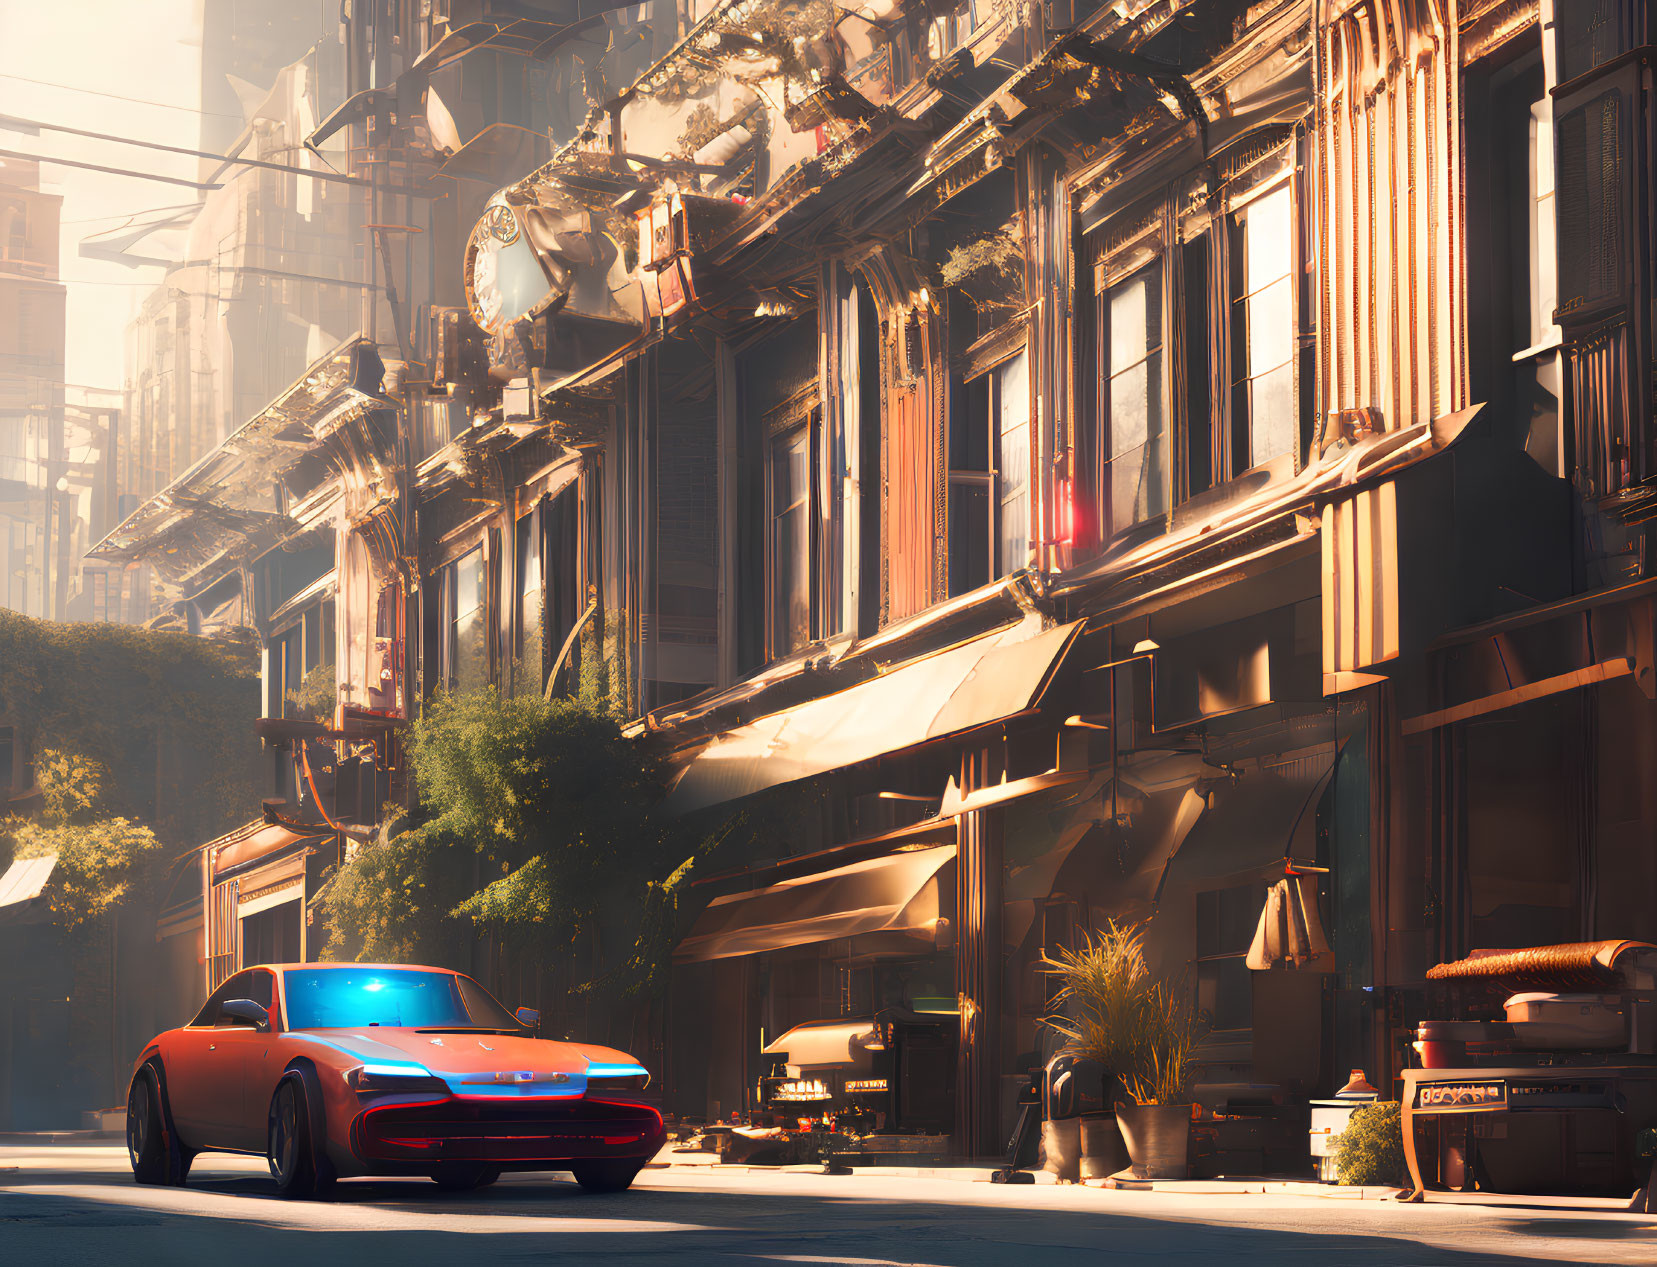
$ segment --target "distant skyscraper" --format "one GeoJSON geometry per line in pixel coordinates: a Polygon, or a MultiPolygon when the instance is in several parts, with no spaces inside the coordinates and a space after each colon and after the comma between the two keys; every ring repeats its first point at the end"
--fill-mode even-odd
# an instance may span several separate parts
{"type": "Polygon", "coordinates": [[[240,136],[253,109],[263,101],[284,68],[299,60],[322,38],[337,44],[340,21],[340,0],[202,0],[201,107],[201,149],[219,153],[230,149],[240,136]]]}
{"type": "Polygon", "coordinates": [[[59,227],[62,197],[40,190],[38,164],[28,160],[0,159],[0,605],[38,617],[61,617],[70,591],[73,498],[65,496],[63,427],[65,340],[65,288],[59,280],[59,227]]]}

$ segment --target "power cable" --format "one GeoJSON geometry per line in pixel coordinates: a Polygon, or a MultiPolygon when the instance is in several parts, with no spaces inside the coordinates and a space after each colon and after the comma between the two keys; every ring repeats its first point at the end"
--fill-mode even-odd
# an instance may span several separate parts
{"type": "Polygon", "coordinates": [[[168,109],[210,117],[242,119],[242,115],[225,112],[211,111],[122,95],[51,81],[40,80],[7,73],[0,73],[1,78],[116,100],[168,109]]]}
{"type": "Polygon", "coordinates": [[[56,125],[12,115],[0,114],[0,127],[50,131],[192,157],[215,160],[224,165],[238,165],[272,170],[304,176],[319,180],[363,186],[371,185],[371,181],[366,178],[205,151],[62,125],[56,125]]]}

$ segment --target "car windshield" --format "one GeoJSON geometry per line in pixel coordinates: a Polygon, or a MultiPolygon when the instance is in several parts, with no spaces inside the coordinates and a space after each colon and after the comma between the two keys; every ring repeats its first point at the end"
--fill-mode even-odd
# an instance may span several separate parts
{"type": "Polygon", "coordinates": [[[295,1030],[370,1027],[521,1032],[525,1028],[475,981],[451,973],[399,968],[319,968],[285,970],[284,975],[288,1027],[295,1030]]]}

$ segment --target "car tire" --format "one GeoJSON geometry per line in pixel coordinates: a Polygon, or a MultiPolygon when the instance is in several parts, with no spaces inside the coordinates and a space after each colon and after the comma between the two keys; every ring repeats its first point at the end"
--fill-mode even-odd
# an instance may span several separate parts
{"type": "Polygon", "coordinates": [[[292,1071],[282,1079],[272,1097],[267,1126],[267,1162],[280,1194],[291,1199],[317,1199],[327,1195],[332,1186],[332,1173],[318,1173],[317,1157],[325,1155],[325,1141],[315,1138],[310,1089],[302,1072],[292,1071]]]}
{"type": "Polygon", "coordinates": [[[446,1191],[472,1191],[491,1185],[497,1181],[502,1173],[499,1168],[476,1163],[457,1162],[444,1164],[430,1174],[437,1186],[446,1191]]]}
{"type": "Polygon", "coordinates": [[[614,1193],[628,1190],[642,1167],[641,1163],[628,1161],[604,1160],[585,1162],[572,1166],[572,1175],[585,1191],[593,1193],[614,1193]]]}
{"type": "Polygon", "coordinates": [[[135,1180],[138,1184],[163,1185],[169,1182],[169,1156],[162,1116],[160,1092],[154,1072],[146,1065],[133,1079],[129,1089],[126,1126],[127,1149],[135,1180]]]}

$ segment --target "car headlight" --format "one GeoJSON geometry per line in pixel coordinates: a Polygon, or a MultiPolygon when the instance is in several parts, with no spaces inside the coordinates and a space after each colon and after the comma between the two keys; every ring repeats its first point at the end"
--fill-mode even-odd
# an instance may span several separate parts
{"type": "Polygon", "coordinates": [[[443,1080],[416,1066],[387,1066],[363,1065],[348,1071],[345,1076],[347,1083],[358,1093],[389,1094],[419,1094],[435,1092],[448,1093],[449,1087],[443,1080]]]}
{"type": "Polygon", "coordinates": [[[639,1065],[592,1065],[587,1072],[587,1091],[592,1092],[610,1092],[635,1093],[643,1092],[650,1084],[650,1074],[639,1065]]]}

